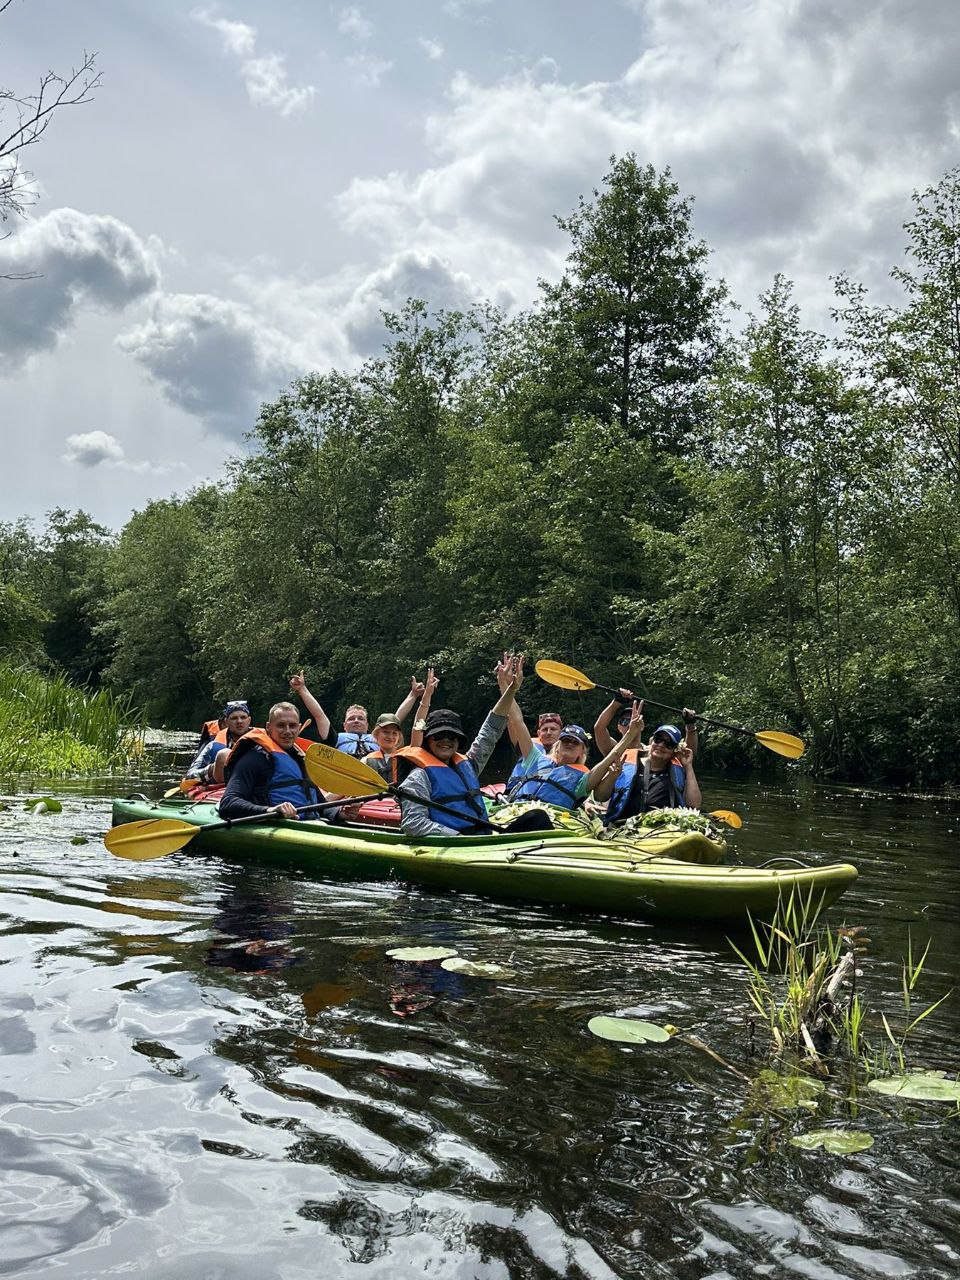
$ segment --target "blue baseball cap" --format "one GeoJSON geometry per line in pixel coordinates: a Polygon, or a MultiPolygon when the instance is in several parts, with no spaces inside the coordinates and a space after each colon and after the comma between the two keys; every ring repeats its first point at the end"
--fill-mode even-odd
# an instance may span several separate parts
{"type": "Polygon", "coordinates": [[[249,703],[245,700],[233,700],[226,703],[221,713],[221,717],[225,719],[234,712],[240,711],[250,716],[249,703]]]}
{"type": "Polygon", "coordinates": [[[589,746],[590,736],[580,725],[572,724],[563,726],[559,735],[560,740],[566,739],[573,740],[584,746],[589,746]]]}
{"type": "Polygon", "coordinates": [[[680,730],[677,726],[669,724],[665,724],[658,727],[653,736],[655,738],[659,735],[663,734],[669,738],[674,746],[679,746],[683,736],[680,730]]]}

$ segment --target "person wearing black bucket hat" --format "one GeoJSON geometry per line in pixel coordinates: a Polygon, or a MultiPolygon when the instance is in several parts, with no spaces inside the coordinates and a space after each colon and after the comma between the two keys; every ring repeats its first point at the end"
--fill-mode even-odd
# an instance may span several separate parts
{"type": "Polygon", "coordinates": [[[505,655],[495,669],[502,695],[487,716],[470,746],[459,714],[450,708],[431,709],[423,725],[423,748],[407,747],[396,753],[398,776],[405,791],[428,803],[423,804],[401,799],[401,826],[410,835],[452,835],[475,831],[488,822],[479,777],[507,723],[507,717],[523,678],[523,656],[505,655]],[[430,807],[431,800],[455,811],[454,815],[430,807]]]}

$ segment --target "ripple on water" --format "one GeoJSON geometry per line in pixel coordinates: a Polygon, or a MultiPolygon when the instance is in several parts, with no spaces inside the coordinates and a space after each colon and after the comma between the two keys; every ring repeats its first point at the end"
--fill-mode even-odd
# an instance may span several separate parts
{"type": "MultiPolygon", "coordinates": [[[[931,1108],[862,1100],[856,1117],[832,1100],[818,1117],[758,1112],[746,1083],[710,1056],[680,1041],[635,1050],[595,1040],[585,1029],[594,1012],[622,1013],[677,1023],[746,1074],[744,974],[720,931],[633,923],[405,890],[391,884],[340,884],[185,854],[144,864],[110,861],[96,840],[107,820],[109,780],[98,792],[77,790],[48,822],[11,808],[0,820],[0,1275],[44,1276],[57,1264],[73,1280],[131,1272],[162,1280],[434,1275],[446,1278],[719,1277],[954,1277],[960,1270],[960,1144],[952,1120],[931,1108]],[[508,964],[517,977],[495,983],[386,959],[388,946],[446,944],[467,957],[508,964]],[[788,1138],[820,1123],[851,1124],[873,1133],[875,1148],[852,1158],[795,1150],[788,1138]]],[[[748,816],[738,847],[755,858],[806,851],[815,862],[852,859],[862,874],[833,917],[866,927],[863,988],[896,1015],[907,924],[916,947],[932,939],[919,1006],[957,983],[960,871],[947,855],[957,810],[784,785],[714,784],[718,801],[748,816]]],[[[960,1013],[950,1000],[916,1031],[922,1065],[953,1068],[960,1013]]]]}

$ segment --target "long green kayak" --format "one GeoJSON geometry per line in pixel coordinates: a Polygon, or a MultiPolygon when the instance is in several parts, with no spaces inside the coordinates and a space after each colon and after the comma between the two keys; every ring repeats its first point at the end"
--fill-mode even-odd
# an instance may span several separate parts
{"type": "MultiPolygon", "coordinates": [[[[667,918],[724,922],[744,921],[748,912],[755,918],[770,918],[780,899],[795,894],[825,906],[836,900],[858,875],[849,863],[794,869],[771,869],[718,865],[724,846],[697,833],[660,830],[641,840],[602,841],[560,830],[518,834],[411,838],[399,832],[310,821],[280,821],[203,831],[188,845],[191,851],[207,851],[229,858],[296,867],[323,877],[398,880],[429,888],[535,901],[638,918],[667,918]]],[[[139,820],[176,818],[202,828],[220,820],[215,805],[173,799],[156,802],[134,797],[113,802],[113,825],[139,820]]]]}

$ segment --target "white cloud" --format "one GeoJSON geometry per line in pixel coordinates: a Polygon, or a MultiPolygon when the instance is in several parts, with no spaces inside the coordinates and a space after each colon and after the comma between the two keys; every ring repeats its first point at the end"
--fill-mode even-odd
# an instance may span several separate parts
{"type": "Polygon", "coordinates": [[[236,439],[252,427],[261,402],[273,398],[301,370],[291,341],[243,304],[208,295],[162,294],[156,298],[149,318],[117,338],[119,348],[134,358],[158,385],[169,402],[200,419],[210,431],[236,439]]]}
{"type": "Polygon", "coordinates": [[[157,241],[142,239],[120,220],[109,216],[85,214],[71,208],[60,208],[24,225],[17,233],[0,242],[0,275],[33,275],[37,278],[5,281],[0,289],[0,354],[4,373],[16,372],[34,353],[54,349],[73,324],[80,308],[119,311],[159,287],[160,279],[158,260],[162,249],[157,241]]]}
{"type": "Polygon", "coordinates": [[[346,65],[350,68],[354,81],[361,86],[370,87],[378,87],[383,77],[394,65],[392,61],[372,54],[356,54],[345,59],[346,65]]]}
{"type": "Polygon", "coordinates": [[[338,29],[341,33],[359,41],[366,41],[373,35],[374,29],[373,24],[366,18],[357,6],[348,6],[340,11],[338,25],[338,29]]]}
{"type": "Polygon", "coordinates": [[[434,61],[442,59],[444,52],[444,48],[441,42],[437,40],[425,37],[420,37],[417,41],[429,59],[434,61]]]}
{"type": "Polygon", "coordinates": [[[844,269],[883,287],[886,270],[899,254],[912,189],[933,182],[955,162],[960,96],[955,79],[960,37],[953,0],[926,0],[922,24],[910,10],[855,0],[838,10],[819,0],[784,6],[777,0],[648,0],[637,4],[639,54],[616,79],[584,83],[547,80],[545,67],[485,85],[460,73],[450,83],[447,109],[429,116],[424,130],[431,161],[425,168],[355,178],[337,199],[343,226],[376,242],[386,259],[411,249],[444,262],[493,297],[527,303],[535,294],[537,276],[554,276],[563,263],[564,239],[551,230],[553,215],[567,213],[602,180],[610,154],[636,153],[640,161],[671,168],[683,195],[696,196],[695,229],[715,250],[714,271],[727,277],[735,296],[748,307],[778,269],[795,279],[808,322],[827,323],[831,274],[844,269]]]}
{"type": "Polygon", "coordinates": [[[65,441],[65,450],[60,459],[69,465],[78,465],[89,470],[101,467],[142,475],[161,475],[190,470],[184,461],[165,462],[145,461],[134,462],[126,458],[124,448],[116,437],[100,429],[89,432],[69,435],[65,441]]]}
{"type": "Polygon", "coordinates": [[[289,84],[284,56],[277,53],[256,54],[257,30],[250,25],[218,17],[211,9],[197,9],[190,15],[194,20],[218,32],[221,36],[224,52],[239,59],[240,74],[252,105],[272,108],[285,117],[303,112],[311,103],[315,94],[315,87],[309,84],[296,87],[289,84]]]}
{"type": "Polygon", "coordinates": [[[119,441],[113,436],[101,430],[96,430],[87,433],[75,434],[66,437],[66,450],[63,456],[63,461],[89,468],[95,467],[105,462],[121,462],[124,457],[124,451],[119,441]]]}

